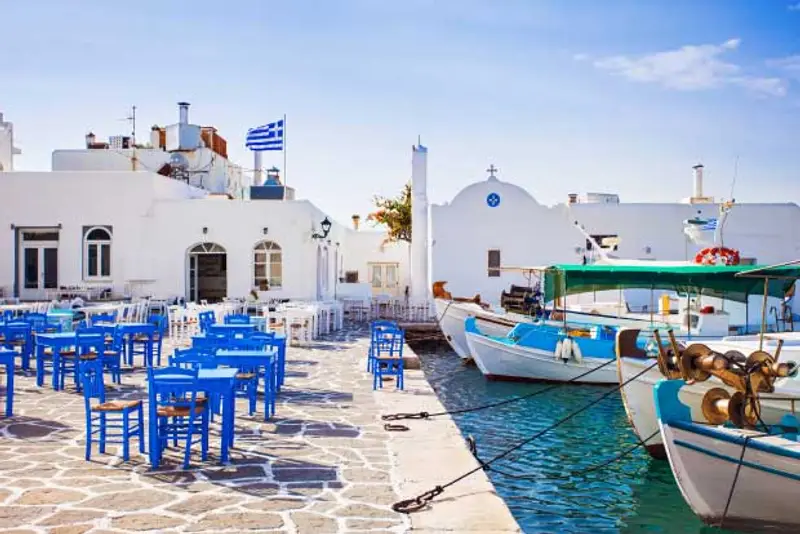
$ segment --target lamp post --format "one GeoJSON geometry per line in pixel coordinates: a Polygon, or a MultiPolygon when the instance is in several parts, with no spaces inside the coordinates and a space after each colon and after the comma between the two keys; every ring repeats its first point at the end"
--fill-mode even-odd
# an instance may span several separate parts
{"type": "Polygon", "coordinates": [[[323,239],[327,238],[332,226],[332,224],[327,215],[320,224],[323,233],[321,234],[315,232],[312,234],[312,238],[319,239],[323,239]]]}

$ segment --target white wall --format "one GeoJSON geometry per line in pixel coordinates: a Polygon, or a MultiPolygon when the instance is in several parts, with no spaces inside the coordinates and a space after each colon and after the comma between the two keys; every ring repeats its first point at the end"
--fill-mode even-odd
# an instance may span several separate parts
{"type": "Polygon", "coordinates": [[[175,180],[146,172],[91,172],[3,173],[0,178],[0,285],[10,290],[14,285],[15,241],[16,227],[61,225],[59,248],[59,285],[90,285],[82,278],[83,226],[108,225],[113,227],[111,279],[97,284],[122,293],[128,280],[156,280],[146,290],[160,296],[186,296],[187,250],[204,240],[217,243],[227,250],[228,296],[244,298],[253,288],[253,246],[262,240],[271,240],[281,246],[283,254],[283,288],[269,293],[276,297],[316,298],[316,248],[328,249],[327,294],[322,297],[332,297],[335,291],[336,269],[336,242],[344,258],[346,229],[334,222],[327,240],[314,240],[310,235],[326,215],[307,201],[248,201],[209,197],[205,192],[175,180]]]}
{"type": "Polygon", "coordinates": [[[405,242],[384,243],[386,232],[363,230],[356,231],[348,228],[345,232],[343,256],[343,267],[341,277],[345,271],[358,271],[359,282],[370,282],[370,274],[368,270],[368,262],[390,263],[394,262],[399,264],[398,280],[399,282],[398,295],[403,297],[406,286],[410,286],[411,281],[409,244],[405,242]]]}
{"type": "MultiPolygon", "coordinates": [[[[651,204],[561,204],[550,208],[540,205],[524,190],[511,184],[492,179],[466,186],[449,204],[432,206],[432,279],[448,281],[447,289],[455,296],[471,296],[479,292],[485,301],[498,302],[501,291],[513,283],[526,283],[520,274],[510,273],[491,279],[487,274],[487,250],[495,248],[501,250],[501,264],[505,266],[537,266],[558,263],[579,263],[583,258],[574,249],[586,246],[585,239],[572,225],[577,219],[590,234],[617,234],[620,238],[619,250],[613,254],[623,258],[671,260],[691,260],[702,247],[691,243],[683,233],[683,220],[699,214],[706,217],[719,216],[719,205],[651,204]],[[494,192],[500,195],[500,204],[494,208],[487,206],[487,195],[494,192]],[[651,254],[644,253],[649,245],[651,254]]],[[[774,204],[738,204],[733,207],[723,230],[724,245],[739,249],[742,256],[755,258],[759,264],[771,264],[800,258],[800,239],[796,228],[800,227],[800,207],[790,203],[774,204]]]]}
{"type": "Polygon", "coordinates": [[[512,184],[494,178],[467,186],[448,204],[431,206],[432,242],[432,281],[448,281],[446,288],[455,296],[472,296],[478,292],[484,301],[498,303],[501,292],[512,284],[526,284],[525,278],[520,273],[502,273],[500,277],[489,277],[487,269],[488,249],[501,250],[501,266],[529,266],[557,262],[575,262],[574,243],[580,235],[565,223],[563,215],[559,210],[540,205],[524,190],[512,184]],[[488,205],[487,198],[492,192],[500,196],[500,202],[495,208],[488,205]]]}
{"type": "MultiPolygon", "coordinates": [[[[180,152],[188,159],[190,174],[188,183],[215,193],[229,193],[240,199],[244,194],[244,189],[250,182],[248,177],[244,176],[241,168],[207,148],[200,148],[190,152],[180,152]]],[[[52,155],[52,171],[133,171],[134,149],[110,149],[55,150],[52,155]]],[[[170,161],[171,153],[158,149],[135,149],[136,169],[156,173],[162,166],[170,161]]]]}

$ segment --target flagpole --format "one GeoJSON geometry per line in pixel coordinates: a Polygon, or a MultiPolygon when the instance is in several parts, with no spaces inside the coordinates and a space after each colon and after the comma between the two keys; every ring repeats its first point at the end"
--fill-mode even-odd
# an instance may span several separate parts
{"type": "Polygon", "coordinates": [[[286,147],[287,149],[286,138],[287,128],[286,113],[283,116],[283,177],[284,187],[287,183],[287,174],[286,170],[287,160],[287,152],[286,147]]]}

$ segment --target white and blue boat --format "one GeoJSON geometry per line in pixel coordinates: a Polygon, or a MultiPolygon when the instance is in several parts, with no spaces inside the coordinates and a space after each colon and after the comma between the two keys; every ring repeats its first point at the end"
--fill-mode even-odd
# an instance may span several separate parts
{"type": "Polygon", "coordinates": [[[592,324],[577,324],[556,326],[549,323],[523,323],[516,325],[506,336],[493,336],[485,334],[479,330],[475,317],[465,319],[465,333],[470,352],[482,373],[489,378],[512,380],[527,380],[560,382],[573,381],[582,383],[605,384],[617,384],[616,367],[608,365],[587,374],[591,370],[602,366],[615,357],[615,345],[616,327],[592,324]]]}
{"type": "Polygon", "coordinates": [[[711,426],[694,422],[690,407],[681,402],[679,394],[685,383],[681,380],[663,380],[654,387],[655,403],[660,431],[672,470],[683,497],[695,514],[707,524],[751,532],[800,532],[800,516],[797,512],[797,506],[800,501],[800,444],[798,437],[800,424],[794,415],[786,415],[779,425],[760,431],[723,426],[711,426]]]}

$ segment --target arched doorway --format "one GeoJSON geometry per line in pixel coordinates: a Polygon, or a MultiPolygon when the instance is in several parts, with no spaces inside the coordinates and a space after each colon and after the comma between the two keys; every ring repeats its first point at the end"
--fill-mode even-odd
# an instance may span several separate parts
{"type": "Polygon", "coordinates": [[[227,257],[226,250],[216,243],[206,242],[191,247],[188,251],[187,288],[189,301],[199,302],[205,300],[209,302],[218,302],[227,296],[227,257]]]}

